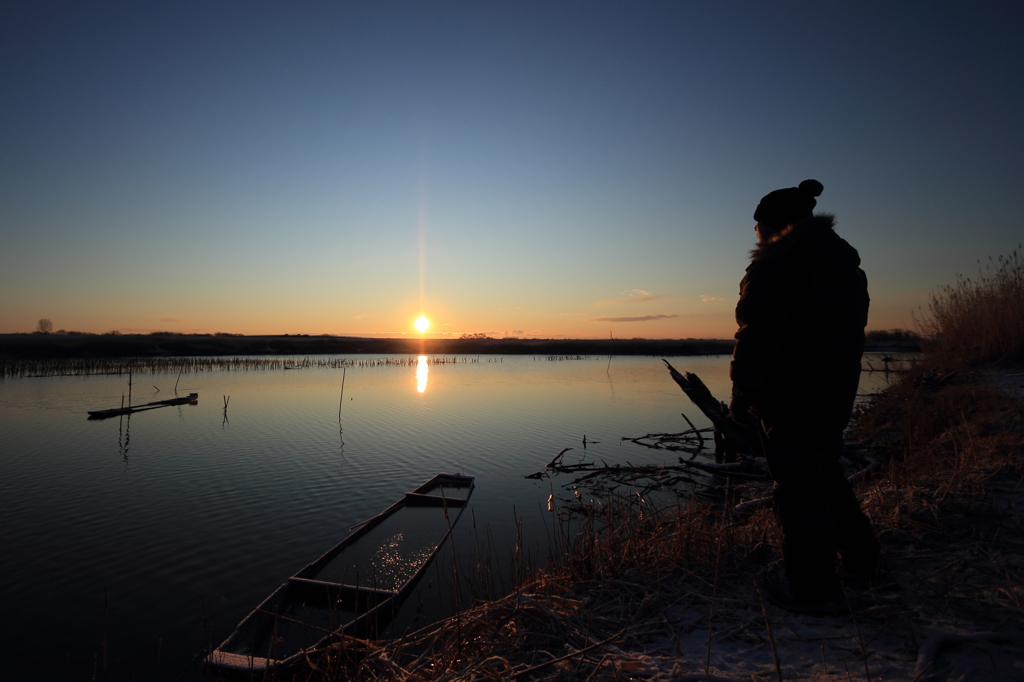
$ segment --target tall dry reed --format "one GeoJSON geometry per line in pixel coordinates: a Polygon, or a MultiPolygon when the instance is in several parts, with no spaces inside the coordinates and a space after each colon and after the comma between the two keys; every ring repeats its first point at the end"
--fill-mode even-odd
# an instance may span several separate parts
{"type": "Polygon", "coordinates": [[[1024,361],[1024,261],[1020,245],[1008,256],[1001,256],[980,268],[976,280],[958,275],[955,284],[942,287],[931,295],[928,317],[918,322],[925,333],[933,339],[925,351],[933,360],[952,365],[968,365],[983,362],[1024,361]]]}

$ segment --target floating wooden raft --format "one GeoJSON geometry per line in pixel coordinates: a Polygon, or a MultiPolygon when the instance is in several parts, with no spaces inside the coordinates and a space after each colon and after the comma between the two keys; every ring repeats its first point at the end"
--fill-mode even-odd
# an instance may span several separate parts
{"type": "Polygon", "coordinates": [[[155,409],[168,406],[188,404],[196,404],[198,400],[198,393],[191,393],[186,397],[179,397],[133,406],[93,411],[89,411],[90,419],[101,419],[155,409]]]}
{"type": "Polygon", "coordinates": [[[375,516],[349,529],[351,533],[332,549],[287,580],[244,619],[224,642],[205,658],[206,669],[216,673],[250,675],[295,662],[310,651],[318,649],[340,635],[374,636],[397,612],[440,549],[467,504],[474,486],[474,476],[439,473],[375,516]]]}

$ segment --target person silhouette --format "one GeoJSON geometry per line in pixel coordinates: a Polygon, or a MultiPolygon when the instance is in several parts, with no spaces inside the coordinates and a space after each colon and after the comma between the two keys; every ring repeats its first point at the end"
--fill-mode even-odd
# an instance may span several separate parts
{"type": "Polygon", "coordinates": [[[824,186],[816,180],[804,180],[799,186],[776,190],[763,197],[754,214],[758,242],[742,280],[736,314],[738,329],[730,371],[733,387],[730,415],[734,421],[749,425],[755,416],[774,486],[773,497],[776,518],[783,535],[782,549],[785,579],[766,582],[769,599],[779,605],[796,612],[840,612],[846,609],[840,577],[854,583],[874,581],[880,569],[880,547],[873,529],[863,512],[840,464],[844,430],[851,417],[859,381],[869,302],[867,282],[857,251],[835,233],[835,216],[813,212],[824,186]],[[835,567],[837,553],[841,559],[840,574],[835,567]]]}

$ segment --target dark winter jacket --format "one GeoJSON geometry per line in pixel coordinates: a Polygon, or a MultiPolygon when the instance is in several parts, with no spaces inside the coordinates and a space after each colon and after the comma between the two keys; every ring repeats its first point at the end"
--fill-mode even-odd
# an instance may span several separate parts
{"type": "Polygon", "coordinates": [[[857,251],[834,232],[834,216],[820,214],[791,225],[777,240],[758,245],[740,285],[740,299],[736,309],[738,329],[730,373],[735,391],[743,393],[758,416],[770,422],[783,422],[841,430],[849,421],[859,381],[869,300],[866,280],[857,251]]]}

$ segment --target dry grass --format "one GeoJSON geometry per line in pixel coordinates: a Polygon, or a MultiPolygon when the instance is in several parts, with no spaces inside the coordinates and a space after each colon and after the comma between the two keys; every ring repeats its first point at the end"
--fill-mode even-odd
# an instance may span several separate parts
{"type": "Polygon", "coordinates": [[[980,268],[977,280],[958,276],[955,284],[942,287],[932,294],[929,306],[929,316],[919,323],[924,333],[932,339],[927,351],[936,361],[952,366],[966,363],[1017,361],[1024,360],[1024,262],[1019,247],[1008,256],[1002,256],[980,268]]]}

